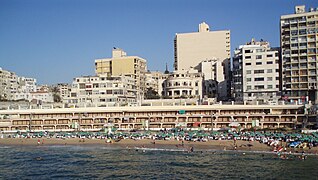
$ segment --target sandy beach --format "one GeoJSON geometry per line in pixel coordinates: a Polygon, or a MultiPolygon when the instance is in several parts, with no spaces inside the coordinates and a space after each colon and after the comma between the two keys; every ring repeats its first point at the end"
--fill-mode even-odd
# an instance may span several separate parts
{"type": "MultiPolygon", "coordinates": [[[[77,145],[81,146],[94,145],[107,146],[121,148],[153,148],[170,149],[189,150],[192,146],[196,152],[196,150],[234,150],[234,140],[216,140],[205,142],[200,142],[184,141],[182,146],[182,141],[172,140],[158,140],[154,141],[149,139],[135,140],[129,139],[125,139],[118,142],[106,143],[106,139],[83,139],[75,138],[65,139],[49,138],[51,139],[43,138],[4,138],[0,140],[0,146],[39,146],[62,145],[66,146],[71,145],[77,145]]],[[[236,142],[237,146],[236,150],[241,151],[264,151],[273,152],[274,148],[269,146],[265,144],[260,143],[257,141],[246,141],[238,140],[236,142]]],[[[310,149],[304,149],[306,153],[314,154],[318,154],[318,147],[314,147],[310,149]]],[[[287,148],[287,152],[302,152],[303,149],[297,148],[295,149],[291,148],[287,148]]],[[[281,145],[285,146],[286,142],[281,145]]]]}

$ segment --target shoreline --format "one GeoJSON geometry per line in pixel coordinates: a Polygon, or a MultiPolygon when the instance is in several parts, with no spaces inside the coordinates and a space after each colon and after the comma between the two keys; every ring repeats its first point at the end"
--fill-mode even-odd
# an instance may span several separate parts
{"type": "MultiPolygon", "coordinates": [[[[2,138],[0,141],[0,147],[3,146],[53,146],[57,145],[66,146],[93,146],[100,146],[113,147],[123,149],[159,149],[185,151],[189,151],[191,147],[196,151],[223,151],[250,152],[254,151],[268,153],[278,153],[272,150],[275,148],[261,143],[257,141],[248,141],[236,140],[236,150],[235,148],[233,140],[215,140],[204,142],[200,142],[184,141],[184,144],[182,146],[182,141],[172,140],[158,140],[154,141],[149,139],[136,140],[128,139],[124,139],[118,142],[106,143],[106,139],[78,139],[80,138],[63,139],[49,138],[51,139],[43,138],[2,138]]],[[[285,152],[282,151],[281,153],[291,153],[293,154],[302,153],[303,150],[306,154],[318,155],[318,147],[314,147],[310,149],[308,148],[303,149],[299,148],[287,148],[285,152]]]]}

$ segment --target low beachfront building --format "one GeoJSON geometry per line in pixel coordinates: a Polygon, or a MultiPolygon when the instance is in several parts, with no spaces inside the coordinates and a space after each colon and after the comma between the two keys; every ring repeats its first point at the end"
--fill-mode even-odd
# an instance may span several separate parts
{"type": "Polygon", "coordinates": [[[65,97],[63,101],[69,105],[82,107],[85,106],[107,106],[132,105],[137,102],[136,90],[135,85],[135,80],[129,76],[124,76],[112,77],[102,76],[86,76],[74,78],[70,92],[69,97],[65,97]]]}
{"type": "Polygon", "coordinates": [[[227,105],[215,104],[213,105],[199,105],[177,106],[163,106],[113,107],[68,108],[38,109],[0,110],[0,131],[6,133],[19,132],[24,132],[28,131],[33,132],[47,131],[56,132],[66,131],[70,132],[75,131],[100,131],[106,127],[112,126],[121,130],[158,130],[182,127],[191,130],[208,130],[212,131],[230,127],[231,124],[235,124],[244,129],[256,128],[265,129],[285,128],[290,129],[301,128],[305,127],[310,128],[317,127],[316,115],[312,117],[304,111],[304,106],[300,105],[227,105]],[[77,123],[77,128],[72,125],[77,123]]]}

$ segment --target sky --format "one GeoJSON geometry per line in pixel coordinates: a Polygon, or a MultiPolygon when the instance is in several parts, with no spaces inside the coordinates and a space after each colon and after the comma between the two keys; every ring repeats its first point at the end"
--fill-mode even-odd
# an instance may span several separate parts
{"type": "Polygon", "coordinates": [[[294,13],[294,5],[306,5],[306,11],[310,7],[318,7],[318,1],[314,0],[0,0],[0,68],[11,71],[20,76],[36,78],[39,84],[71,83],[73,78],[85,75],[95,75],[94,68],[94,60],[98,58],[110,58],[113,47],[122,48],[129,55],[138,56],[147,60],[148,69],[152,71],[164,71],[167,62],[169,70],[173,70],[174,52],[173,41],[176,33],[197,32],[199,23],[204,22],[210,25],[210,30],[231,30],[231,56],[233,56],[233,50],[239,46],[248,42],[253,38],[269,41],[272,47],[279,47],[279,20],[281,15],[294,13]]]}

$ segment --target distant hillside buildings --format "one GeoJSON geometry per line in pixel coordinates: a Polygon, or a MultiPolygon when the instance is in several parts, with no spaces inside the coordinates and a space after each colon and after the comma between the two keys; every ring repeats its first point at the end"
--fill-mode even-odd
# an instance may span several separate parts
{"type": "Polygon", "coordinates": [[[43,102],[53,102],[53,98],[52,93],[51,93],[47,90],[39,89],[39,88],[36,84],[36,79],[32,78],[28,78],[16,75],[14,72],[11,72],[0,68],[0,100],[5,101],[11,101],[24,100],[40,104],[43,102]]]}

